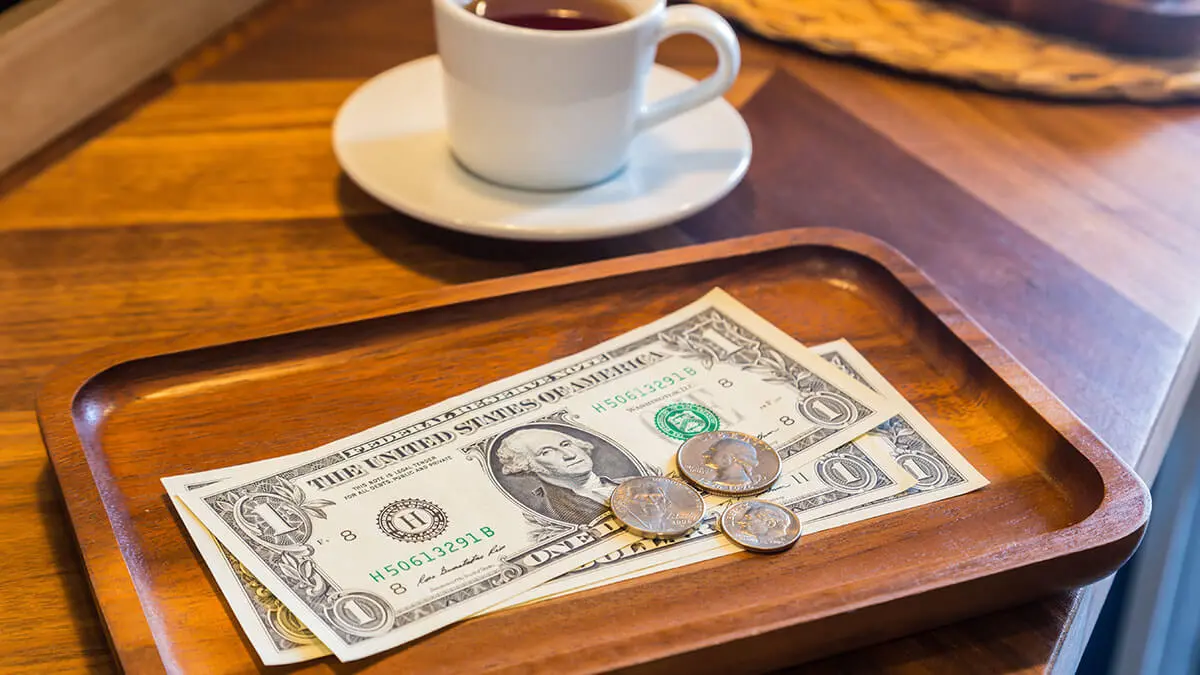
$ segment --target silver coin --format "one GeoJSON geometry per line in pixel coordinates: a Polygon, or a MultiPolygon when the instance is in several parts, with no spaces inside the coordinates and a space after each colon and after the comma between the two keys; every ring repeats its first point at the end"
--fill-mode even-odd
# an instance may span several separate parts
{"type": "Polygon", "coordinates": [[[665,538],[681,535],[699,524],[705,513],[703,498],[697,491],[681,482],[660,476],[643,476],[624,481],[613,490],[610,500],[610,506],[614,515],[630,530],[643,536],[665,538]]]}
{"type": "Polygon", "coordinates": [[[762,500],[752,499],[734,503],[725,510],[720,520],[721,530],[734,542],[747,550],[759,552],[776,552],[789,548],[801,538],[801,522],[794,512],[778,504],[762,500]]]}
{"type": "Polygon", "coordinates": [[[707,491],[730,496],[743,496],[757,494],[769,489],[780,476],[782,463],[779,454],[769,445],[755,436],[734,431],[713,431],[699,434],[684,442],[677,452],[677,464],[682,475],[693,484],[707,491]]]}

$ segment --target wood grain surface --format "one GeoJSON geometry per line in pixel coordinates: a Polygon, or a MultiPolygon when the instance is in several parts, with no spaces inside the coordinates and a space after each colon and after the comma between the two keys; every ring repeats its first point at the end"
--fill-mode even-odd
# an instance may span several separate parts
{"type": "MultiPolygon", "coordinates": [[[[718,286],[790,336],[812,345],[845,337],[990,481],[984,489],[960,497],[817,534],[785,554],[732,556],[454,625],[354,668],[362,672],[589,672],[615,670],[666,673],[765,672],[999,608],[1104,577],[1128,559],[1149,515],[1149,491],[1130,469],[908,261],[877,241],[852,231],[808,228],[780,231],[412,294],[398,307],[339,314],[282,334],[256,330],[174,337],[92,350],[54,371],[38,399],[38,417],[114,648],[127,672],[233,672],[255,671],[255,659],[206,573],[162,489],[160,477],[249,462],[316,447],[488,383],[576,353],[664,316],[718,286]]],[[[298,670],[330,673],[331,659],[298,670]]]]}
{"type": "MultiPolygon", "coordinates": [[[[78,353],[117,340],[253,327],[396,298],[404,293],[592,259],[780,228],[820,224],[861,229],[884,239],[910,257],[1124,458],[1152,477],[1199,362],[1193,339],[1200,310],[1200,178],[1192,167],[1200,142],[1200,112],[1191,107],[1073,106],[1007,98],[923,82],[787,50],[743,36],[744,67],[734,99],[749,122],[757,150],[746,182],[730,198],[685,223],[636,237],[572,245],[507,244],[450,234],[389,212],[342,178],[329,147],[328,127],[342,93],[393,64],[434,51],[428,6],[421,0],[276,0],[69,136],[0,178],[0,401],[5,490],[2,540],[11,552],[0,578],[27,590],[0,614],[0,672],[108,670],[113,668],[49,468],[40,453],[32,410],[38,384],[53,366],[78,353]]],[[[806,666],[802,672],[839,672],[859,668],[897,672],[1038,672],[1077,659],[1079,591],[806,666]]],[[[702,43],[682,38],[664,43],[659,60],[697,75],[712,67],[713,57],[702,43]]]]}
{"type": "Polygon", "coordinates": [[[172,62],[211,33],[244,13],[263,0],[176,0],[167,4],[148,0],[27,0],[0,16],[0,91],[6,92],[0,136],[0,171],[6,168],[113,101],[172,62]]]}

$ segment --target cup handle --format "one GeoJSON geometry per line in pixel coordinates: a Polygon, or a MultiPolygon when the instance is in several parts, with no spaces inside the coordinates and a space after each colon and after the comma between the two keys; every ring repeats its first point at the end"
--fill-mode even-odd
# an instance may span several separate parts
{"type": "Polygon", "coordinates": [[[738,40],[730,24],[715,11],[696,5],[681,5],[668,8],[658,39],[658,43],[672,36],[685,33],[695,34],[707,40],[717,52],[718,62],[716,71],[693,87],[648,105],[643,106],[635,123],[635,131],[640,132],[703,104],[724,94],[734,83],[740,67],[741,55],[738,40]]]}

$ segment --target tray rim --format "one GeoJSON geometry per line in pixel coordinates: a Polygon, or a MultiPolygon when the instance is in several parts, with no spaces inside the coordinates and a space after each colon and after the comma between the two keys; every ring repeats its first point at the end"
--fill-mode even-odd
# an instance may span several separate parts
{"type": "MultiPolygon", "coordinates": [[[[860,255],[882,266],[1015,393],[1095,468],[1105,492],[1094,510],[1076,524],[1037,535],[1008,550],[1004,564],[963,565],[950,583],[944,577],[897,592],[873,595],[868,602],[850,603],[832,611],[805,618],[806,622],[1029,567],[1058,558],[1096,550],[1142,533],[1150,513],[1150,493],[1143,480],[1043,383],[1032,374],[906,256],[878,238],[839,228],[796,228],[609,259],[403,294],[394,299],[368,301],[300,318],[220,329],[210,333],[187,333],[151,339],[117,342],[84,352],[58,366],[43,381],[36,400],[37,419],[87,572],[89,585],[116,660],[123,668],[146,667],[166,673],[165,655],[158,650],[153,611],[144,604],[122,543],[133,535],[120,531],[120,519],[111,517],[109,502],[101,495],[100,480],[108,470],[102,456],[93,458],[78,436],[73,419],[76,398],[89,382],[118,365],[145,359],[419,311],[711,261],[806,246],[835,248],[860,255]],[[133,617],[110,608],[135,598],[142,612],[133,617]],[[121,564],[111,565],[114,554],[121,564]]],[[[749,635],[785,627],[756,625],[749,635]]],[[[746,636],[724,636],[725,643],[746,636]]]]}

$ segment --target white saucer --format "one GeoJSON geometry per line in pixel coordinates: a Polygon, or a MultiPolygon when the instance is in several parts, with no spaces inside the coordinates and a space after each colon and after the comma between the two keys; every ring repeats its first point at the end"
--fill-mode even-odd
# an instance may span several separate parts
{"type": "MultiPolygon", "coordinates": [[[[740,114],[723,99],[716,100],[640,134],[632,149],[630,162],[622,172],[606,182],[580,190],[556,192],[529,192],[498,186],[470,174],[453,159],[445,139],[441,65],[437,56],[411,61],[380,74],[361,86],[344,102],[333,124],[333,144],[337,159],[348,176],[376,199],[419,220],[468,233],[501,238],[545,241],[593,239],[633,233],[668,224],[702,210],[730,192],[744,177],[751,155],[751,137],[740,114]]],[[[695,84],[694,79],[656,64],[648,79],[648,100],[654,100],[695,84]]]]}

